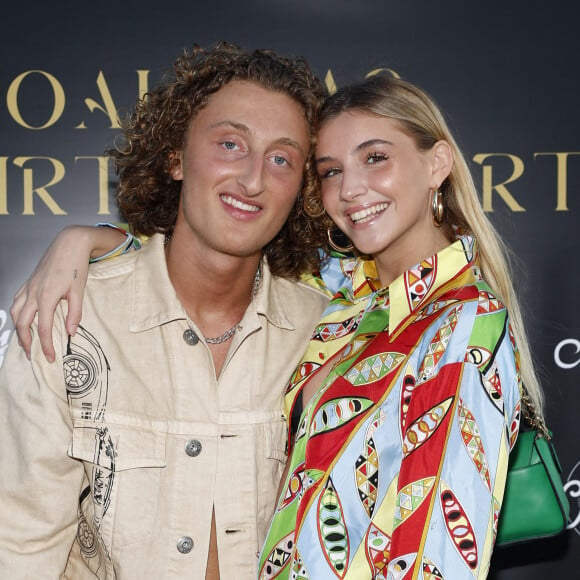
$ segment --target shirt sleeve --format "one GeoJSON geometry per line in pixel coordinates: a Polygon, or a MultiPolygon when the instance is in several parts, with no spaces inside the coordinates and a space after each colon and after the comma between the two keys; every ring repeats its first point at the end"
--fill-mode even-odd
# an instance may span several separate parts
{"type": "Polygon", "coordinates": [[[95,225],[98,227],[108,227],[116,230],[125,235],[125,239],[119,245],[103,255],[89,260],[89,263],[96,263],[111,258],[123,255],[133,250],[139,250],[142,246],[142,240],[131,233],[125,225],[120,226],[106,222],[101,222],[95,225]]]}
{"type": "Polygon", "coordinates": [[[346,287],[352,291],[352,281],[349,275],[355,260],[351,257],[332,252],[334,253],[324,258],[319,272],[303,274],[301,277],[302,282],[323,292],[330,298],[342,289],[346,287]]]}
{"type": "MultiPolygon", "coordinates": [[[[397,486],[398,493],[392,537],[391,560],[408,558],[412,553],[415,567],[440,573],[444,578],[483,578],[487,576],[506,479],[510,445],[510,428],[516,416],[519,399],[519,376],[516,351],[509,330],[509,323],[505,309],[492,313],[478,313],[474,323],[458,324],[437,368],[414,393],[408,410],[402,443],[403,455],[397,486]]],[[[430,352],[435,341],[441,343],[442,333],[436,333],[425,351],[430,352]]]]}
{"type": "Polygon", "coordinates": [[[3,577],[13,580],[35,578],[60,579],[76,534],[78,499],[83,477],[83,465],[67,456],[67,450],[71,441],[71,425],[61,365],[58,361],[52,364],[46,362],[37,341],[33,341],[32,362],[27,359],[14,335],[5,360],[0,370],[0,444],[2,463],[0,471],[0,567],[3,577]]]}

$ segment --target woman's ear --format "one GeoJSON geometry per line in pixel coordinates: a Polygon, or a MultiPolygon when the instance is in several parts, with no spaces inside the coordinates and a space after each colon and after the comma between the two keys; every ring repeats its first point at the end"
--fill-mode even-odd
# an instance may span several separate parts
{"type": "Polygon", "coordinates": [[[436,190],[450,174],[453,164],[453,153],[451,147],[447,141],[441,140],[434,144],[432,149],[433,159],[433,174],[432,176],[434,181],[433,186],[436,190]]]}
{"type": "Polygon", "coordinates": [[[183,176],[182,151],[174,151],[169,154],[169,175],[176,181],[181,181],[183,178],[183,176]]]}

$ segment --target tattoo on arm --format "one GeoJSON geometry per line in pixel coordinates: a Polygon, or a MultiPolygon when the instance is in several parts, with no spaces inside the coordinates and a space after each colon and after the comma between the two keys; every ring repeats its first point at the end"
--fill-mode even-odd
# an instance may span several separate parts
{"type": "Polygon", "coordinates": [[[75,269],[73,269],[73,279],[77,279],[78,275],[78,271],[75,267],[75,269]]]}

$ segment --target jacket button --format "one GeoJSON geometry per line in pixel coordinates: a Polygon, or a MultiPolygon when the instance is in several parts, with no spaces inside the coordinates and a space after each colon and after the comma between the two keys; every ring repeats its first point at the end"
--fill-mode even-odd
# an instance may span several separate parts
{"type": "Polygon", "coordinates": [[[189,553],[193,548],[194,543],[191,537],[187,536],[182,536],[184,537],[179,538],[177,544],[177,548],[180,553],[185,554],[189,553]]]}
{"type": "Polygon", "coordinates": [[[190,439],[185,446],[185,450],[188,456],[192,457],[196,457],[200,454],[202,450],[202,446],[201,442],[195,439],[190,439]]]}
{"type": "Polygon", "coordinates": [[[183,338],[186,343],[191,346],[195,346],[200,340],[196,333],[190,328],[188,328],[184,331],[183,336],[183,338]]]}

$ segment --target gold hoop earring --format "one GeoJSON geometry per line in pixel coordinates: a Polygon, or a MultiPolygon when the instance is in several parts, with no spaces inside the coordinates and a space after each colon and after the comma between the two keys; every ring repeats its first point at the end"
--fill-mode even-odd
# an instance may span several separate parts
{"type": "Polygon", "coordinates": [[[340,253],[344,253],[345,254],[350,252],[354,249],[354,245],[352,243],[344,233],[337,228],[333,230],[329,228],[327,231],[327,235],[330,246],[336,251],[340,253]],[[341,246],[334,241],[332,237],[333,232],[338,232],[341,237],[349,242],[347,246],[341,246]]]}
{"type": "Polygon", "coordinates": [[[431,201],[432,219],[434,226],[438,228],[442,226],[444,222],[444,212],[443,195],[439,189],[431,190],[431,201]]]}

